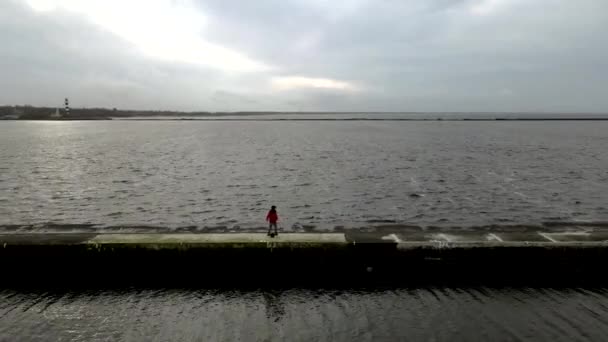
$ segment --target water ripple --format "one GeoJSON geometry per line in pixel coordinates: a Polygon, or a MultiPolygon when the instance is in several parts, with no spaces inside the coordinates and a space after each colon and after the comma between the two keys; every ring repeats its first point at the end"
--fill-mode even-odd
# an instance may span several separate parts
{"type": "Polygon", "coordinates": [[[316,225],[320,229],[330,229],[334,226],[357,227],[371,220],[422,226],[444,226],[537,225],[545,223],[608,221],[608,210],[604,204],[608,186],[606,182],[608,122],[451,122],[449,126],[438,122],[137,122],[63,122],[50,125],[40,122],[5,122],[0,127],[0,160],[2,167],[0,183],[0,225],[63,222],[76,223],[95,222],[109,227],[142,222],[171,229],[185,225],[212,226],[223,225],[227,214],[242,229],[264,224],[265,209],[276,204],[286,224],[316,225]]]}

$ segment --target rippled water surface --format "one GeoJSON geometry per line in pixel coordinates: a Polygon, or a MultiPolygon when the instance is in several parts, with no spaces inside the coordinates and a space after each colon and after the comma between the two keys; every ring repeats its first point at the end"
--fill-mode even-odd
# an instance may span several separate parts
{"type": "Polygon", "coordinates": [[[408,224],[426,226],[534,225],[546,222],[569,222],[608,221],[608,122],[434,122],[210,121],[96,121],[88,122],[0,122],[0,226],[41,223],[152,226],[199,229],[222,227],[235,230],[263,226],[265,210],[272,204],[278,205],[284,228],[332,229],[337,226],[356,227],[383,224],[408,224]]]}
{"type": "Polygon", "coordinates": [[[260,341],[280,340],[289,341],[477,341],[509,341],[524,340],[547,341],[605,341],[608,337],[608,291],[604,289],[506,289],[429,288],[423,289],[379,290],[374,291],[292,290],[279,291],[147,290],[68,292],[20,291],[0,290],[0,341],[46,341],[51,340],[86,341],[130,340],[137,341],[222,341],[227,340],[260,341]]]}

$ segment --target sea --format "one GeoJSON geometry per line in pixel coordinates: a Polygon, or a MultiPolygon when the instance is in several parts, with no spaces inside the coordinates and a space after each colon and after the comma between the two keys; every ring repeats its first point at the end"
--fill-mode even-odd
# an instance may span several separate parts
{"type": "Polygon", "coordinates": [[[176,231],[243,230],[263,227],[266,212],[272,204],[277,207],[285,231],[329,231],[382,225],[462,228],[481,227],[597,224],[608,223],[608,121],[435,121],[297,120],[288,116],[269,121],[267,116],[248,116],[244,119],[210,120],[14,121],[0,122],[0,230],[53,230],[103,229],[176,231]]]}
{"type": "Polygon", "coordinates": [[[491,341],[605,341],[608,334],[608,290],[604,288],[442,288],[421,288],[379,289],[144,289],[48,290],[0,290],[0,340],[5,341],[491,341]]]}
{"type": "MultiPolygon", "coordinates": [[[[456,229],[501,229],[507,227],[608,226],[608,121],[491,120],[497,115],[487,113],[482,120],[463,120],[471,117],[448,115],[434,118],[396,115],[372,116],[359,113],[348,115],[257,115],[202,118],[144,118],[104,121],[0,121],[0,234],[85,231],[164,232],[246,231],[264,228],[266,210],[276,204],[284,231],[331,231],[385,226],[432,227],[456,229]]],[[[608,288],[497,287],[275,288],[244,288],[235,283],[235,288],[122,288],[98,289],[0,288],[0,341],[527,341],[603,341],[608,339],[608,288]]]]}

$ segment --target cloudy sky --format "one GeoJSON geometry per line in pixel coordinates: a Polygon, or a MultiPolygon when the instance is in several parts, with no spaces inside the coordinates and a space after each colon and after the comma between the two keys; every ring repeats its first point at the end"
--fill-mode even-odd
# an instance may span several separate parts
{"type": "Polygon", "coordinates": [[[74,107],[228,111],[249,110],[306,111],[477,111],[608,112],[608,0],[185,0],[0,0],[0,104],[23,104],[60,106],[64,97],[69,96],[74,107]]]}

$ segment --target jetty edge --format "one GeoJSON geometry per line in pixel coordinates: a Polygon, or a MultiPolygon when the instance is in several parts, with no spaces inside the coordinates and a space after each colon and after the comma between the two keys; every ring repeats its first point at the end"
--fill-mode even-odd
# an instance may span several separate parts
{"type": "Polygon", "coordinates": [[[323,233],[283,233],[273,238],[261,233],[245,232],[223,233],[10,233],[0,234],[0,263],[3,284],[26,286],[74,284],[89,284],[232,286],[273,286],[398,284],[513,285],[608,283],[608,276],[604,270],[608,257],[608,230],[568,229],[557,231],[414,231],[362,231],[323,233]]]}

